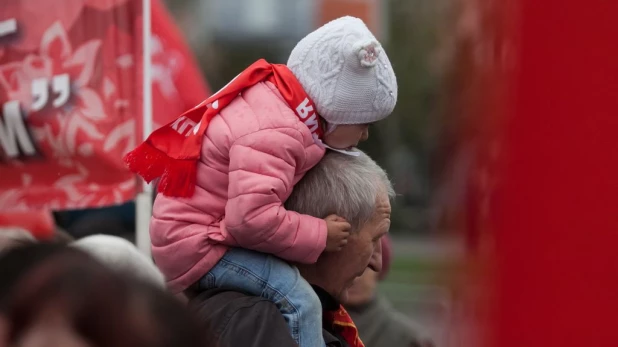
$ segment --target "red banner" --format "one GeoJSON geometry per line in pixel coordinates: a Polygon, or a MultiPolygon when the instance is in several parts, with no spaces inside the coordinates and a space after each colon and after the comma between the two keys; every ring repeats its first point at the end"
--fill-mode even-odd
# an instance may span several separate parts
{"type": "MultiPolygon", "coordinates": [[[[121,161],[122,156],[141,139],[142,115],[141,83],[142,49],[141,0],[85,0],[71,1],[7,0],[0,3],[0,165],[0,211],[43,209],[59,210],[114,205],[133,199],[137,188],[135,176],[128,172],[121,161]]],[[[164,124],[207,96],[207,89],[176,29],[159,1],[152,1],[152,75],[155,124],[164,124]]]]}
{"type": "Polygon", "coordinates": [[[25,212],[12,212],[0,214],[0,233],[7,228],[11,229],[14,228],[21,229],[30,232],[36,239],[49,239],[53,237],[56,228],[52,213],[48,211],[29,211],[25,212]]]}
{"type": "Polygon", "coordinates": [[[517,2],[517,11],[509,13],[516,21],[514,26],[518,44],[511,57],[516,65],[510,96],[505,105],[509,117],[506,129],[502,184],[498,194],[496,226],[496,285],[493,347],[575,347],[582,346],[611,347],[618,346],[616,315],[618,311],[618,258],[616,248],[618,240],[618,142],[616,134],[618,127],[618,86],[617,1],[593,0],[584,2],[552,0],[523,0],[517,2]]]}

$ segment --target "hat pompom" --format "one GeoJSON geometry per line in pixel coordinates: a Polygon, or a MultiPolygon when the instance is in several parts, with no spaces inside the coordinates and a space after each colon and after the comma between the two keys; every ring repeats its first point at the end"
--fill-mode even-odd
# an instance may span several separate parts
{"type": "Polygon", "coordinates": [[[358,56],[362,67],[374,67],[378,61],[378,57],[382,51],[381,46],[377,41],[373,40],[366,42],[364,42],[358,45],[358,56]]]}

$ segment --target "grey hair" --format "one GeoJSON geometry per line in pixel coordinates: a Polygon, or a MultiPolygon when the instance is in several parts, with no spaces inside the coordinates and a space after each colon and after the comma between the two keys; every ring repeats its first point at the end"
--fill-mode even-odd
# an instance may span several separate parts
{"type": "Polygon", "coordinates": [[[138,249],[129,241],[120,237],[109,235],[97,234],[82,238],[70,244],[70,246],[81,250],[90,255],[112,270],[137,278],[152,284],[161,288],[165,288],[165,280],[163,275],[153,262],[147,257],[138,251],[138,249]]]}
{"type": "Polygon", "coordinates": [[[385,171],[363,152],[358,156],[351,156],[333,151],[328,151],[322,160],[303,177],[295,186],[291,195],[285,203],[286,209],[320,218],[324,218],[331,214],[336,214],[346,219],[352,226],[352,231],[358,231],[365,223],[371,219],[376,209],[376,202],[379,194],[387,194],[390,199],[394,198],[395,194],[393,186],[385,171]]]}
{"type": "Polygon", "coordinates": [[[8,228],[2,227],[0,230],[0,253],[5,252],[13,248],[38,242],[31,233],[26,230],[21,228],[17,228],[9,227],[8,228]]]}

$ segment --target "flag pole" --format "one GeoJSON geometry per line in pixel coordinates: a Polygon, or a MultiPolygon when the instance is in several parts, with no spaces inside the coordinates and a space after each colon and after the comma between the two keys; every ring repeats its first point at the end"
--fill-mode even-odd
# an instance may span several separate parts
{"type": "MultiPolygon", "coordinates": [[[[153,126],[152,111],[152,86],[151,49],[151,0],[142,0],[143,14],[143,31],[142,35],[143,41],[143,71],[142,75],[143,93],[142,104],[143,114],[143,127],[142,135],[144,140],[149,136],[152,131],[153,126]]],[[[152,211],[153,195],[152,185],[144,182],[141,192],[137,195],[136,202],[136,244],[139,250],[144,254],[150,257],[151,253],[149,230],[149,224],[152,211]]]]}

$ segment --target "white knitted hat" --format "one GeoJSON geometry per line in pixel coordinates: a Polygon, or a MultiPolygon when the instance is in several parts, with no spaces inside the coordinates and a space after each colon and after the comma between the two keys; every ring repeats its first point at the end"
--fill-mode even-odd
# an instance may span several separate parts
{"type": "Polygon", "coordinates": [[[361,19],[347,16],[333,20],[309,34],[298,43],[291,53],[287,64],[317,107],[317,111],[329,124],[363,124],[370,123],[383,119],[392,113],[397,99],[397,84],[395,75],[386,53],[361,19]]]}

